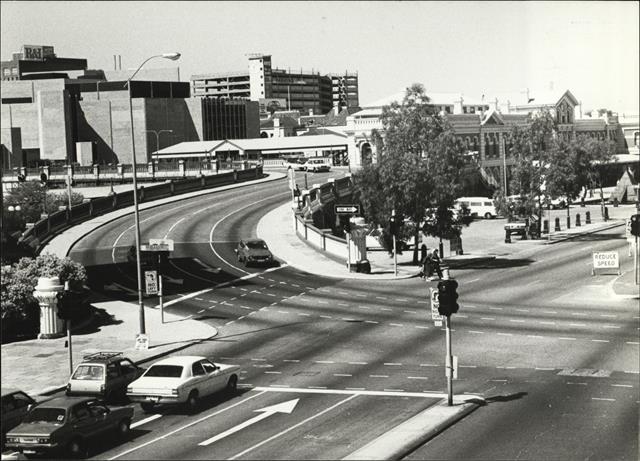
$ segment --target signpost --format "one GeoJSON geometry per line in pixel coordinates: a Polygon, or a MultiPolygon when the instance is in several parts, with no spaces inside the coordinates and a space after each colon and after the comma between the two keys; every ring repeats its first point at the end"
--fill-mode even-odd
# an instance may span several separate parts
{"type": "Polygon", "coordinates": [[[145,280],[146,294],[149,295],[158,294],[158,275],[157,271],[145,271],[145,280]]]}
{"type": "MultiPolygon", "coordinates": [[[[145,278],[147,294],[157,294],[159,298],[159,302],[161,314],[161,321],[164,325],[163,282],[163,276],[157,271],[145,271],[145,278]]],[[[174,251],[174,241],[171,239],[149,239],[149,243],[146,245],[141,245],[141,251],[156,252],[158,256],[157,260],[159,269],[162,254],[174,251]]]]}
{"type": "Polygon", "coordinates": [[[334,206],[334,210],[335,214],[360,214],[360,205],[354,204],[340,204],[342,205],[337,204],[335,205],[334,206]]]}
{"type": "Polygon", "coordinates": [[[432,320],[434,320],[434,326],[441,327],[444,316],[440,315],[438,309],[439,305],[438,290],[434,288],[430,288],[431,312],[432,316],[432,320]]]}

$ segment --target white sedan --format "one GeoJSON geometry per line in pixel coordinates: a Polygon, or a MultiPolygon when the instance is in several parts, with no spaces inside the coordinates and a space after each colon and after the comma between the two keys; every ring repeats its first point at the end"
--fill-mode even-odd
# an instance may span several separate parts
{"type": "Polygon", "coordinates": [[[234,365],[216,364],[201,356],[176,356],[161,360],[151,365],[141,377],[129,384],[127,388],[127,395],[131,401],[140,403],[143,410],[149,413],[156,404],[181,404],[186,403],[191,410],[197,410],[199,399],[220,391],[225,390],[231,393],[236,390],[240,366],[234,365]]]}

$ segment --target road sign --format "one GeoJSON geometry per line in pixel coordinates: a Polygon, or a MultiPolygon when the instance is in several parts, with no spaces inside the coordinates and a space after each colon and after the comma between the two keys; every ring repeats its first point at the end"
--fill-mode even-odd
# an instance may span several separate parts
{"type": "Polygon", "coordinates": [[[174,251],[174,241],[171,239],[149,239],[149,243],[145,250],[148,251],[174,251]]]}
{"type": "Polygon", "coordinates": [[[434,288],[430,288],[430,292],[431,310],[432,318],[435,322],[435,326],[442,326],[442,322],[444,317],[440,315],[438,310],[439,304],[438,290],[434,288]]]}
{"type": "Polygon", "coordinates": [[[334,205],[334,210],[335,214],[360,214],[360,205],[352,204],[344,204],[342,205],[334,205]]]}
{"type": "Polygon", "coordinates": [[[143,334],[139,333],[140,334],[136,334],[135,345],[135,350],[148,350],[149,344],[149,337],[147,334],[143,334]]]}
{"type": "Polygon", "coordinates": [[[618,252],[593,252],[593,264],[592,275],[595,275],[595,270],[614,270],[620,273],[619,264],[619,259],[618,252]]]}
{"type": "Polygon", "coordinates": [[[145,271],[145,279],[146,295],[158,294],[158,282],[157,271],[145,271]]]}

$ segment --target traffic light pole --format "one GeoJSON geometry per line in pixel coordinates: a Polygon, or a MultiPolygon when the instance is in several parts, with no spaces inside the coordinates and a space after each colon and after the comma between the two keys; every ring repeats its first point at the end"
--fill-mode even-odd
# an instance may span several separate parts
{"type": "Polygon", "coordinates": [[[72,344],[71,322],[70,318],[66,322],[67,331],[68,343],[68,348],[69,370],[69,376],[71,376],[73,372],[73,365],[72,344]]]}
{"type": "Polygon", "coordinates": [[[397,260],[396,241],[396,237],[397,236],[393,235],[393,245],[394,263],[394,276],[397,276],[397,260]]]}
{"type": "Polygon", "coordinates": [[[446,341],[446,357],[447,379],[448,402],[448,406],[453,406],[453,364],[452,349],[450,315],[445,315],[446,341]]]}

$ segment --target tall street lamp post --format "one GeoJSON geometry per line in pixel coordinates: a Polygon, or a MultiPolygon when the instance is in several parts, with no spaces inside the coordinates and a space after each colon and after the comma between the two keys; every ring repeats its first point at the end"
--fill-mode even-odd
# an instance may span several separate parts
{"type": "Polygon", "coordinates": [[[144,130],[144,132],[147,132],[154,133],[156,137],[156,154],[158,153],[159,149],[159,135],[164,132],[171,133],[173,133],[173,130],[169,129],[167,130],[144,130]]]}
{"type": "Polygon", "coordinates": [[[180,53],[174,52],[151,56],[144,61],[127,81],[125,85],[128,89],[131,130],[132,152],[132,159],[134,198],[135,241],[138,296],[139,310],[140,334],[146,334],[145,323],[144,308],[142,286],[142,277],[140,251],[140,229],[138,200],[136,155],[135,150],[134,124],[132,102],[131,82],[135,76],[148,61],[155,58],[163,58],[172,60],[176,60],[180,58],[180,53]]]}

